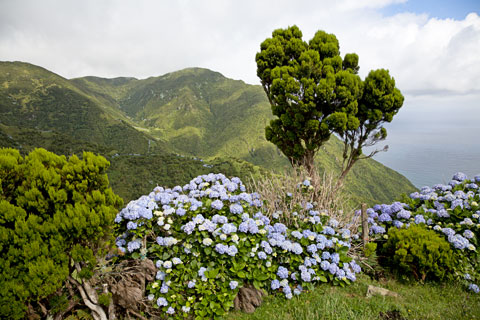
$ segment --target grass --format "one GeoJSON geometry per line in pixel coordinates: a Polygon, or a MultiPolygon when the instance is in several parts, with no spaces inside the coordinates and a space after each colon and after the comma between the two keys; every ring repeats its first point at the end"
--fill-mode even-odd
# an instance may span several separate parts
{"type": "Polygon", "coordinates": [[[320,319],[324,320],[331,319],[418,319],[480,319],[480,295],[465,291],[460,285],[455,283],[441,284],[428,283],[423,285],[418,283],[403,283],[392,279],[380,281],[371,280],[367,275],[361,274],[355,283],[344,288],[325,285],[310,292],[304,293],[288,301],[282,296],[268,296],[260,307],[252,314],[248,314],[238,311],[230,312],[226,320],[245,320],[286,319],[304,320],[320,319]],[[370,298],[366,297],[368,285],[372,285],[388,289],[399,294],[399,298],[391,297],[374,296],[370,298]]]}

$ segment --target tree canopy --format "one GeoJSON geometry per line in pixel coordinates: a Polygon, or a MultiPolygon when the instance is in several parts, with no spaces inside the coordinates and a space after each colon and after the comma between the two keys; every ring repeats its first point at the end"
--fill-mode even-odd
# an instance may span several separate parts
{"type": "Polygon", "coordinates": [[[75,273],[77,279],[89,279],[96,262],[96,257],[101,254],[110,235],[110,230],[117,210],[124,202],[109,189],[106,171],[110,163],[102,157],[85,151],[82,159],[72,155],[67,161],[66,156],[59,156],[42,149],[36,149],[24,158],[15,149],[0,149],[0,253],[2,257],[0,261],[0,317],[4,318],[19,319],[24,317],[26,312],[30,314],[39,312],[45,318],[48,307],[61,309],[66,306],[56,305],[53,301],[62,301],[63,289],[66,280],[75,273]]]}
{"type": "MultiPolygon", "coordinates": [[[[278,29],[273,32],[271,37],[262,42],[256,57],[258,76],[270,102],[273,115],[277,116],[265,129],[266,138],[277,146],[290,161],[292,165],[303,164],[310,170],[314,164],[314,155],[333,133],[337,133],[346,145],[345,163],[353,153],[353,163],[360,158],[357,155],[367,140],[363,135],[362,127],[368,128],[368,134],[380,132],[380,137],[385,137],[385,129],[379,129],[380,124],[391,120],[403,103],[403,99],[393,80],[385,70],[373,71],[364,82],[358,75],[359,67],[359,56],[354,53],[348,53],[342,58],[340,54],[339,42],[335,36],[319,30],[309,42],[302,40],[302,33],[296,25],[285,29],[278,29]],[[354,150],[350,150],[352,140],[361,145],[354,150]]],[[[350,170],[344,164],[344,172],[350,170]]]]}

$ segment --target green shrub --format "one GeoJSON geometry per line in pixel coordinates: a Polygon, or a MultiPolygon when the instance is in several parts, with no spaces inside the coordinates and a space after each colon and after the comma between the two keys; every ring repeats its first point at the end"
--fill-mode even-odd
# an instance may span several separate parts
{"type": "Polygon", "coordinates": [[[406,229],[391,228],[388,232],[388,240],[383,245],[380,250],[387,265],[392,269],[407,277],[413,276],[416,280],[424,280],[428,279],[435,280],[441,280],[449,277],[454,269],[456,258],[454,253],[449,243],[440,235],[435,232],[422,227],[413,225],[406,229]]]}
{"type": "Polygon", "coordinates": [[[108,179],[106,173],[109,163],[102,157],[85,151],[82,161],[74,155],[67,160],[65,156],[58,156],[43,149],[36,149],[24,158],[15,149],[0,149],[0,256],[0,269],[2,274],[0,278],[0,318],[18,319],[24,318],[27,311],[35,313],[40,309],[38,302],[44,299],[50,302],[41,304],[51,306],[50,312],[58,311],[58,306],[65,305],[62,289],[67,278],[72,275],[78,279],[90,277],[96,264],[96,257],[104,253],[110,236],[110,231],[117,208],[122,205],[122,201],[108,186],[108,179]]]}

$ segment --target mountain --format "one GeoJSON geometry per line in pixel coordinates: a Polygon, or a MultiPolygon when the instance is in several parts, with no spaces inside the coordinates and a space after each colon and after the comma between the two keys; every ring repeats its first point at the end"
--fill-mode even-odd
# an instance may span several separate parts
{"type": "Polygon", "coordinates": [[[61,136],[67,139],[108,147],[112,152],[129,153],[146,153],[152,145],[157,146],[157,140],[137,130],[120,117],[121,113],[114,109],[108,109],[75,87],[70,81],[40,67],[24,63],[0,62],[0,119],[3,133],[10,132],[10,135],[26,130],[42,137],[53,135],[61,136]]]}
{"type": "MultiPolygon", "coordinates": [[[[143,130],[155,137],[164,140],[172,150],[179,153],[207,158],[214,157],[235,157],[274,171],[280,172],[290,164],[276,147],[264,138],[264,126],[273,118],[267,98],[261,86],[249,85],[241,81],[229,79],[217,72],[200,68],[190,68],[157,77],[153,77],[143,80],[128,78],[105,79],[90,77],[80,78],[71,80],[84,89],[86,93],[104,97],[105,101],[110,101],[111,107],[115,107],[122,111],[143,130]]],[[[416,189],[405,177],[373,160],[359,161],[347,178],[346,188],[356,201],[381,202],[390,200],[400,192],[410,192],[416,189]]],[[[339,172],[342,149],[342,145],[336,137],[332,137],[328,143],[322,148],[317,159],[318,166],[324,170],[339,172]]]]}
{"type": "MultiPolygon", "coordinates": [[[[192,68],[142,80],[125,77],[106,79],[92,76],[67,80],[42,68],[27,64],[26,63],[0,63],[0,135],[6,136],[4,144],[11,140],[23,145],[29,143],[25,136],[34,136],[31,146],[39,145],[59,149],[59,140],[72,149],[97,147],[98,152],[109,156],[113,169],[121,174],[111,174],[112,184],[117,190],[121,189],[119,181],[137,191],[149,192],[143,188],[150,187],[158,177],[173,184],[178,176],[178,183],[186,179],[181,172],[190,172],[188,176],[209,168],[193,158],[201,158],[210,164],[216,157],[219,163],[227,162],[231,164],[223,169],[232,171],[236,170],[248,177],[247,171],[259,174],[263,168],[281,174],[289,165],[287,160],[275,146],[264,138],[264,127],[272,118],[269,104],[261,86],[247,85],[242,81],[228,79],[219,73],[207,69],[192,68]],[[180,165],[196,169],[189,171],[175,170],[180,165]],[[135,175],[124,172],[131,169],[135,171],[135,175]]],[[[347,178],[347,190],[355,202],[365,201],[372,203],[391,201],[401,193],[414,191],[414,187],[405,177],[373,160],[358,162],[347,178]]],[[[333,136],[318,154],[317,164],[322,170],[338,172],[342,149],[340,141],[333,136]]]]}
{"type": "MultiPolygon", "coordinates": [[[[122,112],[112,106],[112,101],[106,101],[110,95],[88,94],[86,88],[77,85],[73,82],[40,67],[20,62],[0,62],[0,147],[16,148],[25,154],[37,147],[42,147],[58,154],[70,155],[74,153],[80,154],[84,151],[92,151],[106,156],[112,163],[108,172],[113,190],[127,201],[149,192],[158,184],[169,186],[186,183],[197,175],[212,172],[223,172],[229,175],[236,175],[245,179],[254,176],[264,175],[265,170],[244,161],[236,159],[216,159],[207,163],[197,158],[180,156],[171,152],[166,143],[133,126],[133,122],[122,112]]],[[[118,85],[131,79],[110,79],[104,81],[118,85]]]]}

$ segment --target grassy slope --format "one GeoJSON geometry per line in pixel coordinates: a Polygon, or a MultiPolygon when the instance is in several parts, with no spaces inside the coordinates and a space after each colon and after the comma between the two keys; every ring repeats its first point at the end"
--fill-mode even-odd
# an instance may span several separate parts
{"type": "MultiPolygon", "coordinates": [[[[202,162],[177,156],[169,151],[165,144],[137,130],[130,125],[131,121],[120,111],[112,107],[111,100],[107,99],[111,92],[103,97],[89,95],[68,80],[37,66],[24,63],[0,62],[0,147],[9,147],[18,149],[24,154],[39,146],[58,154],[80,154],[84,151],[90,151],[104,155],[112,162],[108,173],[113,189],[127,201],[149,192],[158,184],[169,186],[186,183],[195,176],[213,171],[246,178],[252,174],[258,175],[261,169],[243,161],[218,159],[214,161],[212,169],[204,167],[202,162]],[[123,115],[116,119],[116,113],[123,115]]],[[[134,79],[115,79],[106,81],[119,86],[134,79]]],[[[105,81],[96,79],[101,83],[105,81]]]]}
{"type": "Polygon", "coordinates": [[[355,283],[344,288],[325,285],[318,288],[311,292],[304,293],[288,301],[282,296],[269,296],[260,307],[254,313],[249,315],[241,312],[231,312],[226,319],[251,320],[275,319],[294,320],[333,320],[342,319],[349,320],[394,319],[398,320],[407,319],[431,319],[446,320],[469,319],[480,319],[480,295],[467,292],[457,284],[436,284],[402,283],[395,280],[385,280],[381,282],[372,280],[365,275],[361,275],[355,283]],[[368,285],[383,287],[399,294],[399,298],[376,296],[366,299],[366,294],[368,285]]]}
{"type": "MultiPolygon", "coordinates": [[[[97,92],[102,95],[110,95],[112,106],[116,106],[141,127],[149,131],[151,135],[166,141],[170,148],[179,153],[206,158],[216,157],[235,157],[280,173],[289,165],[285,157],[270,143],[264,137],[264,127],[272,118],[269,105],[262,88],[226,78],[220,74],[207,69],[191,68],[157,77],[142,80],[119,78],[125,80],[113,79],[109,80],[90,77],[75,79],[76,83],[82,81],[89,89],[89,93],[97,92]]],[[[354,203],[365,201],[371,204],[391,201],[402,192],[408,193],[416,188],[403,176],[371,159],[357,163],[348,177],[346,187],[354,203]]],[[[318,166],[324,170],[339,172],[342,147],[338,139],[333,137],[319,152],[317,159],[318,166]]]]}
{"type": "Polygon", "coordinates": [[[138,131],[124,121],[114,117],[94,100],[80,91],[67,80],[42,68],[24,63],[0,62],[0,120],[5,126],[36,130],[42,133],[55,132],[66,135],[72,139],[110,147],[116,152],[131,152],[144,153],[148,151],[150,145],[155,142],[145,134],[138,131]]]}
{"type": "MultiPolygon", "coordinates": [[[[117,153],[124,155],[141,154],[150,160],[144,160],[142,165],[153,169],[140,171],[132,159],[127,161],[120,157],[113,161],[124,161],[123,165],[112,163],[112,182],[120,190],[119,178],[130,187],[130,183],[145,186],[140,192],[148,192],[146,181],[152,181],[148,174],[162,178],[159,184],[164,181],[181,183],[194,172],[204,172],[203,166],[186,174],[178,170],[167,170],[175,175],[170,178],[156,173],[154,168],[191,165],[187,163],[178,163],[171,152],[200,157],[209,160],[218,157],[224,159],[236,158],[279,173],[289,166],[287,161],[275,147],[264,138],[264,127],[272,117],[270,109],[262,88],[226,78],[220,74],[206,69],[193,68],[143,80],[128,78],[105,79],[96,77],[88,77],[68,80],[37,66],[24,63],[0,62],[0,134],[5,137],[0,145],[14,147],[27,151],[39,145],[57,153],[70,154],[88,150],[97,152],[110,157],[117,153]],[[125,171],[120,175],[113,172],[120,169],[125,171]]],[[[349,176],[346,189],[355,203],[366,201],[371,204],[379,202],[389,202],[401,193],[413,191],[414,187],[404,177],[373,160],[358,163],[349,176]]],[[[341,146],[336,138],[332,138],[319,153],[317,160],[320,167],[328,171],[338,171],[341,146]]],[[[125,190],[134,190],[138,193],[137,189],[124,186],[125,190]]],[[[130,200],[133,194],[127,197],[127,192],[121,193],[130,200]]]]}

